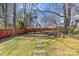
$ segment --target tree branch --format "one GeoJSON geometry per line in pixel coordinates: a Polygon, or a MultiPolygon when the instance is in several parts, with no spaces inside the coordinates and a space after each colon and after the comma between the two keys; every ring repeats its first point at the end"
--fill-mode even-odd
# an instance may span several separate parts
{"type": "Polygon", "coordinates": [[[51,11],[43,11],[39,9],[38,10],[38,11],[43,12],[47,12],[56,14],[57,16],[64,17],[64,16],[59,14],[59,13],[51,11]]]}

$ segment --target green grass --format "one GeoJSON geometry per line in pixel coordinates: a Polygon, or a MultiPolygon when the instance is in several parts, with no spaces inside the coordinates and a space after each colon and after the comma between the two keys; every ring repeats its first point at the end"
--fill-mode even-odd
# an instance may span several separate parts
{"type": "Polygon", "coordinates": [[[32,56],[33,54],[33,52],[35,48],[35,43],[38,42],[34,39],[38,39],[38,38],[43,40],[44,48],[46,51],[46,55],[51,56],[79,56],[79,40],[73,39],[75,38],[67,37],[67,36],[63,38],[59,37],[58,38],[50,37],[31,37],[21,36],[17,36],[19,37],[11,38],[10,39],[6,41],[1,43],[0,46],[0,55],[3,56],[32,56]]]}
{"type": "Polygon", "coordinates": [[[24,56],[25,55],[29,56],[33,54],[34,45],[33,38],[29,37],[31,38],[21,37],[14,37],[16,38],[12,38],[12,39],[5,42],[1,44],[0,45],[0,55],[5,56],[3,55],[7,56],[12,55],[13,56],[14,55],[18,56],[23,55],[24,56]]]}
{"type": "Polygon", "coordinates": [[[79,56],[79,40],[77,40],[73,38],[69,37],[63,38],[58,37],[60,38],[50,39],[48,43],[45,44],[47,44],[46,47],[47,53],[50,57],[50,55],[55,56],[79,56]]]}

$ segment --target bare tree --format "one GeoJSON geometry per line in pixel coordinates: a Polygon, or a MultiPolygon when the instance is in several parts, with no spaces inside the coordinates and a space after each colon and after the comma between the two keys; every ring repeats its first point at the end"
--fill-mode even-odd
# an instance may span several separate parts
{"type": "Polygon", "coordinates": [[[16,3],[14,3],[13,8],[14,9],[13,12],[13,35],[15,35],[16,25],[16,3]]]}
{"type": "Polygon", "coordinates": [[[66,4],[64,2],[63,6],[63,10],[64,18],[64,29],[65,31],[63,32],[67,33],[68,33],[67,27],[68,28],[70,26],[71,14],[72,9],[71,9],[73,4],[70,3],[66,4]]]}
{"type": "Polygon", "coordinates": [[[64,29],[65,29],[64,33],[68,33],[68,30],[67,29],[70,24],[71,16],[71,10],[72,4],[70,3],[66,4],[65,3],[61,4],[63,5],[63,15],[60,14],[62,13],[58,13],[55,11],[56,12],[50,11],[45,11],[47,10],[43,11],[39,9],[37,10],[44,13],[45,12],[47,12],[55,14],[60,17],[63,17],[64,19],[64,29]],[[66,7],[66,5],[67,5],[67,6],[66,7]]]}
{"type": "Polygon", "coordinates": [[[5,28],[7,28],[7,7],[8,9],[7,4],[6,2],[5,7],[5,17],[4,18],[5,28]]]}
{"type": "Polygon", "coordinates": [[[25,2],[23,5],[24,18],[24,26],[27,27],[31,27],[33,20],[36,16],[36,8],[37,4],[29,3],[26,4],[25,2]]]}
{"type": "Polygon", "coordinates": [[[2,16],[4,19],[4,27],[7,28],[7,10],[8,6],[7,5],[9,4],[5,3],[0,4],[2,5],[2,16]]]}
{"type": "Polygon", "coordinates": [[[25,12],[27,12],[26,9],[27,8],[28,8],[26,3],[23,3],[23,7],[24,19],[24,23],[23,28],[26,28],[27,26],[27,13],[25,12]]]}

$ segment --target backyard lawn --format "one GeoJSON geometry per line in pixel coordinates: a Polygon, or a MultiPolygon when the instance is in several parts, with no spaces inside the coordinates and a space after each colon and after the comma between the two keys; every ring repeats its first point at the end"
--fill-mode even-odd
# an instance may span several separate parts
{"type": "Polygon", "coordinates": [[[12,38],[12,39],[0,44],[0,55],[4,55],[2,56],[6,55],[4,56],[8,55],[6,56],[11,55],[17,55],[15,56],[20,55],[24,55],[22,56],[27,55],[32,55],[33,54],[34,44],[33,38],[29,37],[30,38],[22,37],[14,37],[16,38],[12,38]]]}
{"type": "Polygon", "coordinates": [[[79,55],[79,40],[69,37],[67,37],[67,36],[63,38],[61,37],[56,38],[47,36],[45,37],[32,37],[22,36],[18,36],[13,38],[8,38],[10,39],[6,41],[1,43],[0,46],[0,55],[3,56],[32,56],[34,54],[34,50],[36,49],[35,45],[36,46],[35,44],[37,43],[37,39],[43,40],[42,41],[42,42],[44,46],[45,52],[46,50],[46,55],[49,56],[66,56],[75,55],[73,56],[78,55],[79,55]]]}

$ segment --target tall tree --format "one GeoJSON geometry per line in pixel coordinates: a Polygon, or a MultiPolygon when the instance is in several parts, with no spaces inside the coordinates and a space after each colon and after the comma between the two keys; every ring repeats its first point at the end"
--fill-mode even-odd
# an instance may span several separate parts
{"type": "Polygon", "coordinates": [[[8,6],[7,8],[7,3],[5,3],[5,17],[4,18],[5,28],[7,28],[7,10],[8,6]]]}
{"type": "Polygon", "coordinates": [[[63,6],[63,10],[64,18],[64,29],[65,31],[63,32],[67,34],[68,32],[68,27],[70,26],[71,14],[71,5],[72,7],[71,3],[65,4],[64,2],[63,6]]]}
{"type": "Polygon", "coordinates": [[[70,24],[71,16],[71,10],[72,4],[70,3],[65,3],[61,4],[63,5],[63,15],[60,14],[62,13],[58,13],[55,11],[51,11],[47,10],[43,11],[39,9],[38,10],[38,11],[43,12],[47,12],[52,13],[60,17],[63,17],[64,21],[64,33],[68,33],[68,30],[67,29],[70,24]]]}
{"type": "Polygon", "coordinates": [[[13,35],[15,35],[16,27],[16,3],[14,3],[13,8],[14,9],[13,12],[13,35]]]}
{"type": "Polygon", "coordinates": [[[6,3],[2,3],[2,15],[4,19],[4,27],[7,28],[7,12],[8,4],[6,3]]]}
{"type": "Polygon", "coordinates": [[[33,19],[37,18],[36,11],[37,4],[29,3],[28,4],[24,3],[23,5],[24,17],[24,23],[25,27],[31,27],[31,26],[33,19]]]}
{"type": "Polygon", "coordinates": [[[26,28],[27,26],[27,21],[28,17],[27,16],[27,12],[26,8],[28,8],[26,3],[23,3],[23,7],[24,19],[24,23],[23,28],[26,28]]]}

